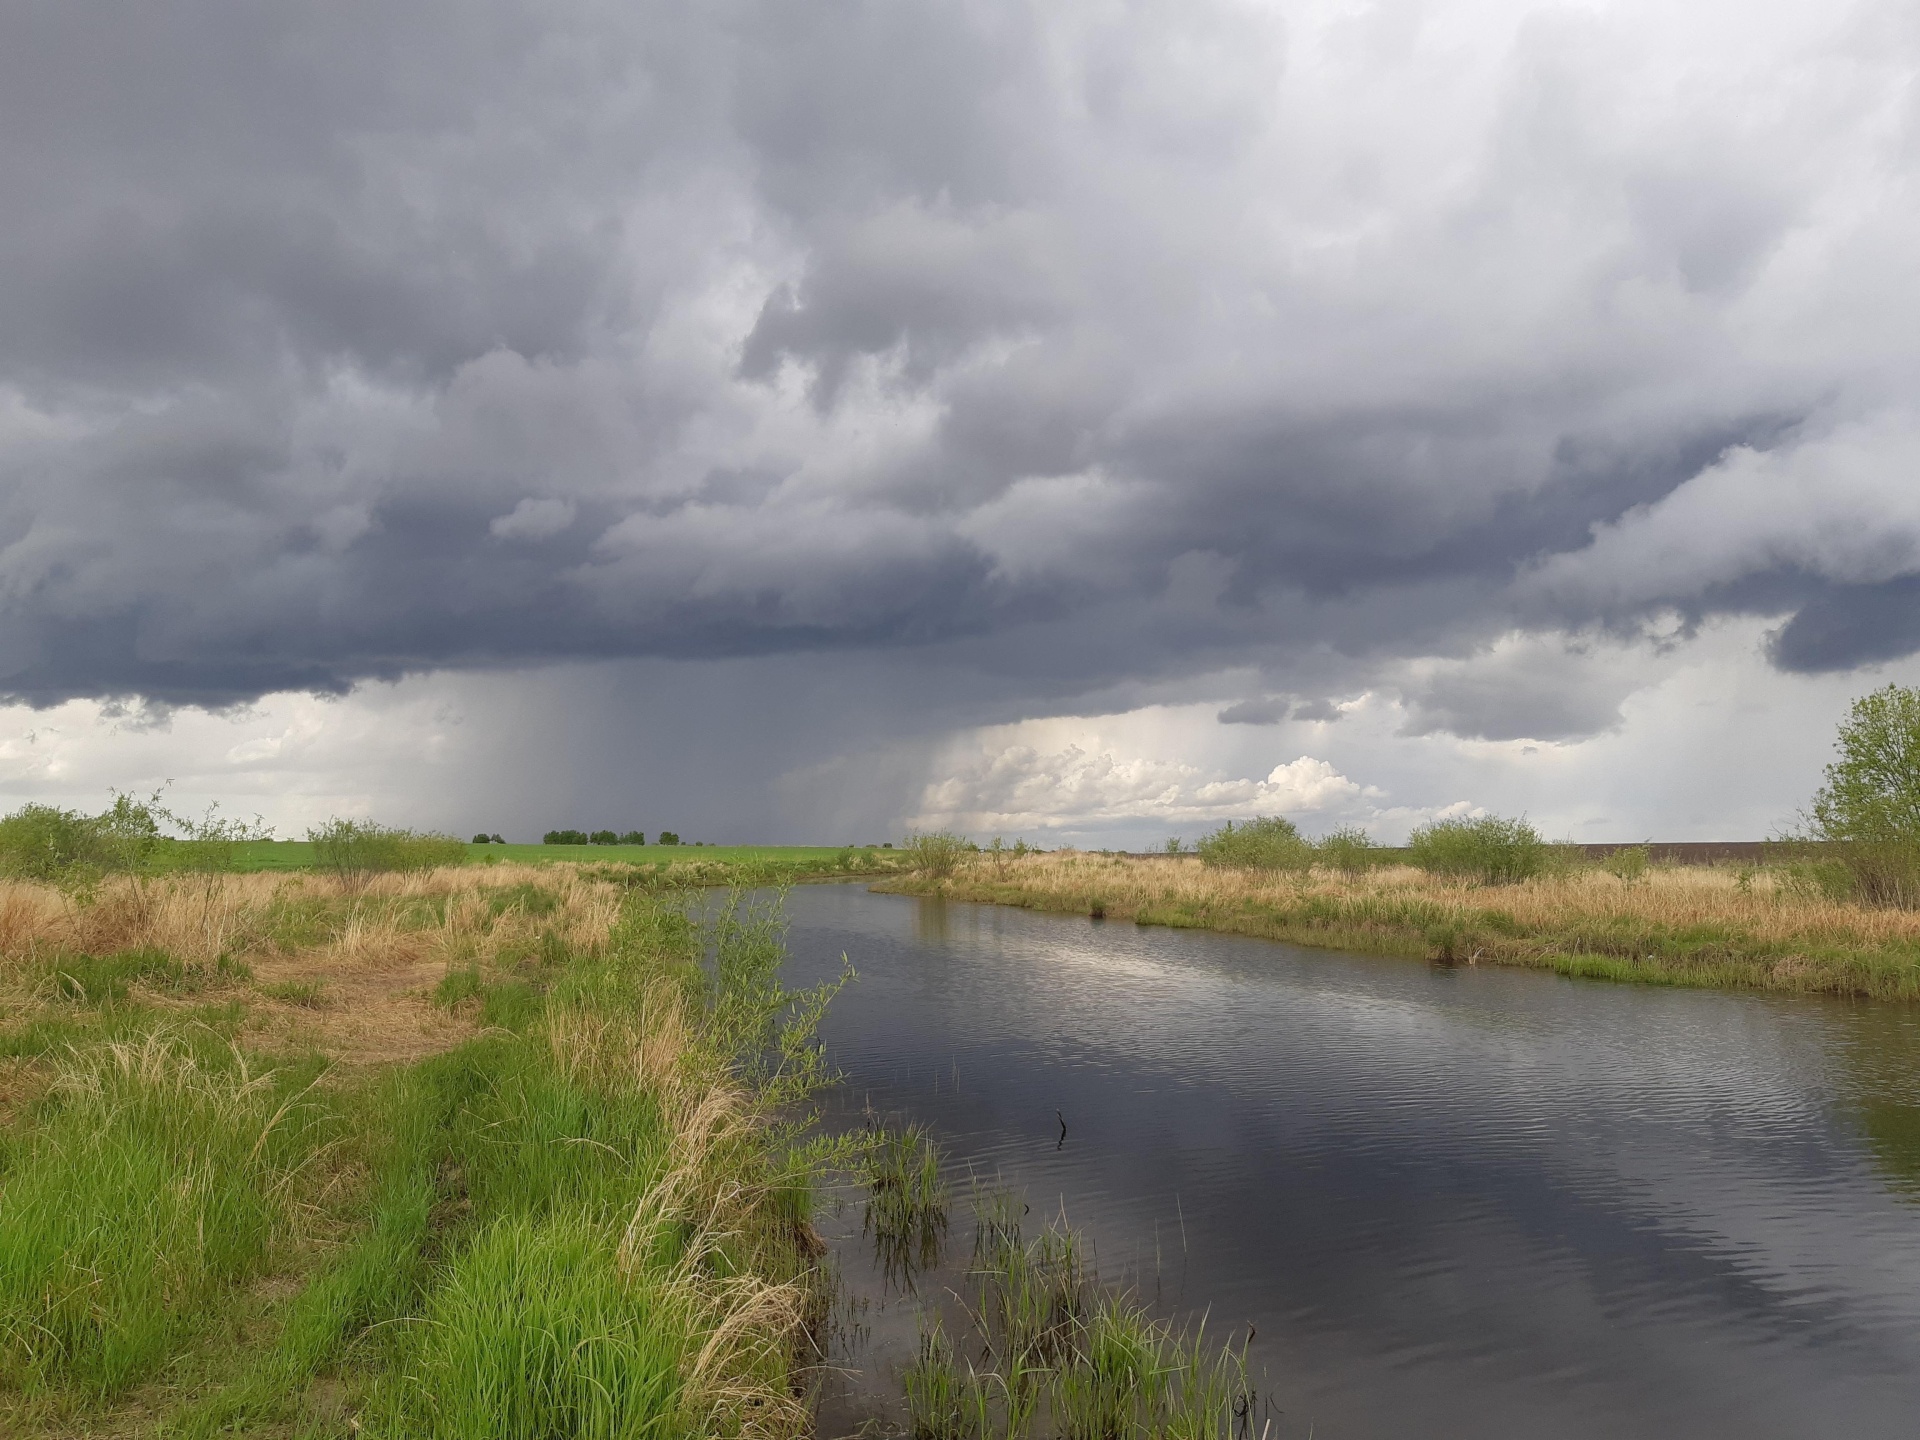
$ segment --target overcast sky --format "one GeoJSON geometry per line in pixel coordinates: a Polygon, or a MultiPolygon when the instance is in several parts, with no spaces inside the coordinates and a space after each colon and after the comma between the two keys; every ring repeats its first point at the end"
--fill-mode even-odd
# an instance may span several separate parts
{"type": "Polygon", "coordinates": [[[0,798],[89,805],[172,778],[178,801],[262,813],[289,835],[333,812],[529,839],[552,826],[677,829],[691,838],[871,841],[934,825],[1056,842],[1143,844],[1260,812],[1398,837],[1421,818],[1485,807],[1581,839],[1752,838],[1793,822],[1852,695],[1920,669],[1920,9],[1896,2],[1403,0],[1364,3],[478,0],[447,3],[0,0],[0,694],[0,798]]]}

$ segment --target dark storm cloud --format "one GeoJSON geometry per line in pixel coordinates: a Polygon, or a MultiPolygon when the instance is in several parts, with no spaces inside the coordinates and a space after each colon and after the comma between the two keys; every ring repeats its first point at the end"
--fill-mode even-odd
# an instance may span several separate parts
{"type": "MultiPolygon", "coordinates": [[[[1417,727],[1552,739],[1613,724],[1618,684],[1562,683],[1548,659],[1500,660],[1499,637],[1744,609],[1788,618],[1773,654],[1787,668],[1851,665],[1920,647],[1904,551],[1795,550],[1830,452],[1851,455],[1853,524],[1895,535],[1910,426],[1889,400],[1908,370],[1910,211],[1876,200],[1911,163],[1878,120],[1916,40],[1871,7],[1836,51],[1787,9],[1741,29],[1709,94],[1667,76],[1665,57],[1696,52],[1698,18],[1488,10],[1463,54],[1391,7],[1333,17],[1226,5],[705,4],[257,5],[206,1],[126,8],[77,3],[12,7],[0,35],[0,689],[38,702],[120,692],[211,703],[417,671],[593,658],[932,648],[984,675],[1014,711],[1239,666],[1289,693],[1340,694],[1424,655],[1452,666],[1401,683],[1417,727]],[[1742,456],[1773,463],[1779,526],[1718,484],[1742,456]]],[[[1220,718],[1266,723],[1256,696],[1220,718]]]]}
{"type": "Polygon", "coordinates": [[[1770,649],[1774,661],[1786,670],[1806,672],[1841,670],[1909,655],[1920,649],[1920,577],[1907,576],[1874,585],[1824,587],[1773,636],[1770,649]]]}

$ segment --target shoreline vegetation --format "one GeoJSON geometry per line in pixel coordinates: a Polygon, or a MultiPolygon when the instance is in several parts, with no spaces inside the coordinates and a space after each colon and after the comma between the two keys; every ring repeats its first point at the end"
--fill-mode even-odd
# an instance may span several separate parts
{"type": "Polygon", "coordinates": [[[1487,883],[1470,875],[1434,873],[1401,862],[1345,868],[1311,859],[1294,867],[1269,869],[1207,864],[1192,855],[1141,857],[1070,851],[1020,854],[965,850],[875,883],[875,890],[1252,936],[1318,947],[1451,963],[1516,966],[1613,981],[1908,999],[1920,997],[1920,911],[1862,903],[1843,894],[1831,864],[1782,845],[1780,864],[1677,866],[1647,863],[1644,853],[1593,865],[1551,853],[1536,875],[1506,883],[1487,883]]]}
{"type": "Polygon", "coordinates": [[[828,1078],[814,1031],[831,991],[783,991],[778,913],[731,903],[698,925],[673,889],[617,884],[582,867],[497,864],[342,878],[326,874],[107,875],[81,894],[39,881],[0,882],[0,1432],[12,1436],[276,1434],[311,1437],[794,1436],[807,1431],[807,1379],[823,1300],[810,1207],[821,1166],[848,1161],[805,1130],[808,1095],[828,1078]]]}
{"type": "MultiPolygon", "coordinates": [[[[437,863],[458,865],[585,866],[617,882],[637,878],[702,887],[763,879],[770,884],[797,883],[892,873],[905,867],[905,858],[896,850],[877,846],[641,846],[585,844],[479,844],[454,840],[446,843],[460,851],[437,863]]],[[[266,871],[296,872],[326,867],[311,840],[257,840],[239,846],[232,867],[238,873],[266,871]]]]}
{"type": "MultiPolygon", "coordinates": [[[[317,1440],[798,1440],[811,1433],[845,1298],[811,1216],[829,1192],[864,1191],[865,1235],[903,1283],[945,1252],[950,1194],[933,1138],[913,1127],[824,1132],[811,1101],[832,1079],[816,1030],[839,983],[789,992],[778,895],[693,897],[681,876],[563,863],[276,871],[102,870],[96,853],[49,880],[0,879],[0,1433],[23,1440],[254,1435],[317,1440]]],[[[1152,1314],[1125,1290],[1101,1284],[1070,1230],[1023,1236],[1015,1197],[977,1195],[971,1306],[925,1301],[919,1354],[871,1403],[921,1440],[988,1440],[1154,1433],[1224,1440],[1256,1406],[1243,1352],[1152,1314]]]]}

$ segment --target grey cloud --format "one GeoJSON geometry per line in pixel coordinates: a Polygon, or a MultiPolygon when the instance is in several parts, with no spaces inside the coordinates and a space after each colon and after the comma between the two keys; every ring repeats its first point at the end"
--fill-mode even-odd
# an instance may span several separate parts
{"type": "Polygon", "coordinates": [[[1876,585],[1821,587],[1772,637],[1769,648],[1773,661],[1783,669],[1801,673],[1842,670],[1899,658],[1920,650],[1920,576],[1903,576],[1876,585]]]}
{"type": "Polygon", "coordinates": [[[1285,696],[1272,696],[1240,701],[1221,710],[1217,718],[1221,724],[1270,725],[1281,723],[1289,717],[1293,703],[1285,696]]]}
{"type": "Polygon", "coordinates": [[[1613,648],[1596,653],[1595,646],[1540,637],[1507,644],[1463,659],[1432,665],[1400,685],[1409,713],[1403,734],[1419,735],[1443,732],[1474,739],[1559,741],[1581,739],[1617,726],[1621,722],[1620,702],[1644,677],[1630,650],[1613,648]]]}
{"type": "Polygon", "coordinates": [[[1294,700],[1286,696],[1266,696],[1239,701],[1222,709],[1216,717],[1221,724],[1275,725],[1289,720],[1328,723],[1336,722],[1342,718],[1342,711],[1331,701],[1323,698],[1294,700]]]}
{"type": "Polygon", "coordinates": [[[577,516],[577,508],[573,502],[561,499],[529,497],[520,501],[510,513],[497,517],[489,523],[489,532],[499,538],[514,540],[544,540],[559,534],[571,527],[577,516]]]}
{"type": "MultiPolygon", "coordinates": [[[[1872,418],[1909,365],[1902,262],[1914,215],[1847,189],[1898,170],[1871,121],[1893,71],[1863,71],[1858,98],[1827,109],[1793,100],[1775,72],[1803,62],[1790,37],[1730,59],[1729,92],[1790,99],[1748,111],[1671,93],[1658,126],[1621,107],[1681,36],[1484,19],[1468,72],[1413,33],[1377,49],[1211,5],[1113,14],[1075,5],[672,3],[270,7],[187,0],[128,12],[85,4],[15,9],[0,27],[0,653],[0,690],[41,702],[84,693],[223,703],[289,685],[337,692],[363,678],[592,659],[850,652],[955,664],[1013,714],[1237,667],[1274,686],[1350,694],[1422,656],[1445,661],[1412,695],[1417,727],[1557,739],[1613,724],[1621,686],[1468,662],[1503,635],[1744,610],[1787,618],[1772,653],[1788,669],[1857,664],[1920,647],[1903,577],[1785,552],[1757,525],[1715,567],[1647,561],[1639,588],[1599,585],[1669,532],[1638,522],[1732,454],[1787,455],[1807,436],[1860,429],[1859,469],[1877,464],[1872,418]]],[[[1220,711],[1224,723],[1279,723],[1282,702],[1247,700],[1220,711]]],[[[1854,512],[1871,528],[1892,502],[1863,482],[1854,512]]],[[[1819,486],[1820,465],[1780,462],[1781,487],[1819,486]]]]}

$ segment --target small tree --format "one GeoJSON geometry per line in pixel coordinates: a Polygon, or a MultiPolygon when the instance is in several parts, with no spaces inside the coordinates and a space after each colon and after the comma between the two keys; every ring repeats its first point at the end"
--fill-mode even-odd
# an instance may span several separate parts
{"type": "Polygon", "coordinates": [[[54,884],[78,892],[86,892],[106,875],[145,875],[161,867],[165,853],[173,844],[162,834],[162,822],[179,823],[161,806],[159,793],[143,802],[116,792],[112,806],[96,816],[31,802],[0,820],[0,874],[54,884]]]}
{"type": "Polygon", "coordinates": [[[912,832],[907,836],[904,849],[914,870],[931,879],[945,879],[952,875],[961,857],[978,849],[963,837],[949,832],[912,832]]]}
{"type": "Polygon", "coordinates": [[[1315,857],[1318,862],[1351,877],[1365,873],[1374,864],[1378,847],[1365,831],[1357,827],[1341,827],[1330,832],[1314,845],[1315,857]]]}
{"type": "Polygon", "coordinates": [[[0,820],[0,872],[10,877],[62,884],[97,876],[106,868],[96,822],[81,813],[31,802],[0,820]]]}
{"type": "Polygon", "coordinates": [[[661,831],[658,837],[657,844],[661,846],[678,846],[681,842],[677,833],[670,831],[661,831]]]}
{"type": "Polygon", "coordinates": [[[1609,853],[1602,862],[1602,868],[1625,884],[1630,886],[1644,879],[1651,862],[1651,853],[1647,844],[1641,844],[1622,847],[1609,853]]]}
{"type": "Polygon", "coordinates": [[[1455,819],[1432,822],[1413,831],[1407,843],[1412,863],[1434,875],[1476,879],[1485,884],[1515,883],[1536,876],[1548,867],[1549,846],[1526,819],[1487,816],[1476,819],[1455,819]]]}
{"type": "Polygon", "coordinates": [[[308,831],[307,839],[313,847],[316,866],[334,873],[347,888],[357,888],[375,873],[418,870],[459,863],[467,858],[467,847],[454,836],[384,827],[372,822],[337,818],[308,831]]]}
{"type": "Polygon", "coordinates": [[[623,845],[642,846],[646,844],[644,832],[634,830],[620,834],[618,843],[623,845]]]}
{"type": "Polygon", "coordinates": [[[1920,689],[1890,685],[1856,699],[1836,738],[1837,759],[1825,768],[1825,782],[1813,798],[1809,818],[1812,837],[1834,845],[1862,897],[1874,903],[1910,906],[1920,902],[1920,689]]]}
{"type": "Polygon", "coordinates": [[[603,829],[591,833],[589,837],[589,843],[596,845],[615,845],[620,842],[617,833],[610,829],[603,829]]]}
{"type": "Polygon", "coordinates": [[[1230,820],[1219,830],[1201,839],[1196,848],[1203,865],[1277,871],[1282,870],[1304,871],[1311,866],[1314,851],[1291,821],[1283,817],[1258,817],[1237,826],[1230,820]]]}

